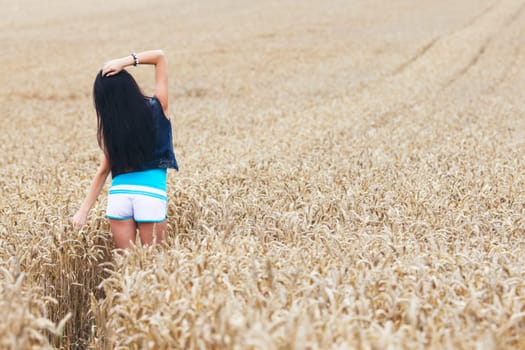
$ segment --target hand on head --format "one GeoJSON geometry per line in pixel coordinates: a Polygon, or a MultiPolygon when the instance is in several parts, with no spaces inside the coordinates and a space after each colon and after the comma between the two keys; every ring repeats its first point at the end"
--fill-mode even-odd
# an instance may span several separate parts
{"type": "Polygon", "coordinates": [[[114,59],[105,63],[102,69],[102,76],[112,76],[118,74],[125,66],[125,61],[124,63],[122,59],[114,59]]]}

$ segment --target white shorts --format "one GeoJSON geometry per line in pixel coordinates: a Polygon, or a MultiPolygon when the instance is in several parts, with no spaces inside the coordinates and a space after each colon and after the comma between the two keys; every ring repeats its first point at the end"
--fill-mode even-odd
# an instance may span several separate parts
{"type": "Polygon", "coordinates": [[[123,220],[133,219],[136,222],[161,222],[165,220],[167,216],[167,197],[165,191],[159,190],[143,186],[120,185],[116,186],[112,186],[109,191],[107,206],[106,217],[110,219],[123,220]]]}

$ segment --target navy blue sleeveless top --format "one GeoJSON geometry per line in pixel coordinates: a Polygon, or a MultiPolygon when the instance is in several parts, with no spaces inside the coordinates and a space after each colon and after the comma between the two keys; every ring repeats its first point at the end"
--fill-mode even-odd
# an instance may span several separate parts
{"type": "MultiPolygon", "coordinates": [[[[148,100],[148,104],[152,110],[153,114],[154,124],[156,131],[156,145],[153,160],[149,161],[142,165],[139,169],[135,169],[134,171],[140,171],[159,168],[175,168],[178,172],[179,168],[174,151],[172,137],[172,128],[170,120],[164,114],[160,101],[155,96],[148,100]]],[[[124,172],[116,172],[112,167],[112,178],[124,172]]]]}

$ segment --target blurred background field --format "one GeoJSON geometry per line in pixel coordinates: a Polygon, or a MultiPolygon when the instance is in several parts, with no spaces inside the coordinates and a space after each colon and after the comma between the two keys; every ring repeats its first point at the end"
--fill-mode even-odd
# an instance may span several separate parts
{"type": "MultiPolygon", "coordinates": [[[[193,1],[0,1],[0,320],[0,348],[281,349],[473,349],[525,349],[525,64],[525,2],[514,0],[275,1],[217,0],[193,1]],[[167,55],[170,78],[170,112],[174,130],[174,145],[182,171],[169,173],[169,238],[165,248],[136,248],[126,256],[115,256],[105,216],[106,192],[102,194],[86,228],[76,233],[67,222],[80,204],[101,156],[96,143],[96,118],[90,95],[94,78],[104,61],[136,51],[162,48],[167,55]]],[[[149,95],[153,91],[152,67],[129,68],[149,95]]]]}

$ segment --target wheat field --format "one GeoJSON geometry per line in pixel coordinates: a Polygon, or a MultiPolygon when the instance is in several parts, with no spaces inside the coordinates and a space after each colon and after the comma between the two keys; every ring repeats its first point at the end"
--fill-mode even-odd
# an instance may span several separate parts
{"type": "MultiPolygon", "coordinates": [[[[525,349],[525,2],[516,0],[355,0],[255,1],[237,0],[71,1],[0,0],[0,118],[0,349],[525,349]],[[107,183],[84,228],[75,232],[68,223],[84,197],[101,155],[96,143],[96,118],[90,95],[93,81],[104,61],[136,51],[161,48],[167,55],[170,78],[170,111],[180,172],[169,172],[169,237],[164,246],[136,247],[123,256],[115,253],[105,213],[107,183]]],[[[153,90],[152,67],[129,68],[148,94],[153,90]]]]}

